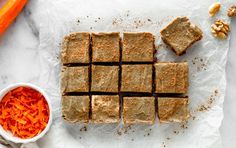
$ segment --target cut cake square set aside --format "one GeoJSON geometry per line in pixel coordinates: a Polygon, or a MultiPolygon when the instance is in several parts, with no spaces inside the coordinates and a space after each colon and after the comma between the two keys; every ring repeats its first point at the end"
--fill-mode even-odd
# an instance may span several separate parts
{"type": "MultiPolygon", "coordinates": [[[[119,123],[121,116],[124,124],[154,124],[157,111],[160,122],[181,122],[186,121],[189,117],[189,112],[187,108],[188,101],[188,97],[159,97],[159,95],[178,94],[187,94],[188,90],[188,62],[182,62],[178,63],[170,62],[162,62],[154,63],[153,59],[155,50],[154,41],[154,36],[150,33],[145,32],[133,33],[124,33],[122,41],[118,32],[113,33],[81,33],[74,33],[65,37],[63,44],[63,49],[61,53],[61,59],[63,66],[61,74],[62,110],[62,115],[65,120],[70,122],[95,123],[119,123]],[[156,93],[158,95],[157,106],[155,104],[156,93]]],[[[185,18],[178,18],[161,31],[162,39],[175,50],[177,55],[183,54],[189,46],[201,38],[201,33],[196,26],[194,26],[185,18]],[[168,35],[177,37],[181,34],[183,41],[177,47],[177,41],[168,35]],[[181,30],[181,26],[187,27],[181,30]],[[173,31],[177,29],[177,33],[173,31]]]]}
{"type": "Polygon", "coordinates": [[[188,48],[189,47],[196,42],[202,39],[203,35],[203,33],[199,27],[192,23],[190,21],[187,17],[178,17],[175,19],[161,31],[161,37],[164,42],[171,47],[174,52],[179,56],[185,53],[188,48]]]}

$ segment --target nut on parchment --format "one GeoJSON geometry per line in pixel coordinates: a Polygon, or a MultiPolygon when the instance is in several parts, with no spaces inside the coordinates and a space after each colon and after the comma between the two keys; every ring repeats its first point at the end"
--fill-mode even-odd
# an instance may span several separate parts
{"type": "Polygon", "coordinates": [[[212,17],[220,10],[221,6],[222,5],[218,2],[214,3],[209,7],[209,13],[210,17],[212,17]]]}
{"type": "Polygon", "coordinates": [[[236,16],[236,5],[232,6],[228,9],[228,11],[227,15],[230,17],[236,16]]]}
{"type": "Polygon", "coordinates": [[[220,39],[226,39],[230,31],[230,27],[228,23],[227,23],[222,20],[219,19],[215,21],[214,24],[211,25],[211,31],[214,36],[220,39]]]}

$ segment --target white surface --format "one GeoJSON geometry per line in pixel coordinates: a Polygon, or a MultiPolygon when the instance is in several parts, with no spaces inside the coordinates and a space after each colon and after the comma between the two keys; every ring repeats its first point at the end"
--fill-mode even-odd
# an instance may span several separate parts
{"type": "Polygon", "coordinates": [[[235,59],[236,53],[236,16],[232,21],[232,28],[230,45],[230,49],[228,53],[228,57],[226,69],[227,79],[227,81],[226,96],[223,108],[224,110],[224,117],[221,128],[220,129],[223,142],[225,148],[234,148],[236,145],[236,98],[236,57],[235,59]]]}
{"type": "MultiPolygon", "coordinates": [[[[29,12],[25,11],[10,28],[6,33],[5,36],[0,39],[0,69],[1,67],[0,76],[0,87],[1,89],[8,84],[15,82],[31,82],[35,84],[39,83],[40,68],[38,56],[38,51],[37,47],[38,43],[37,36],[37,25],[38,24],[34,25],[34,19],[41,21],[35,14],[37,9],[35,10],[31,3],[27,8],[32,10],[32,15],[25,15],[29,12]]],[[[224,105],[224,109],[225,117],[222,124],[221,131],[224,147],[229,148],[233,148],[236,144],[236,124],[235,126],[236,118],[236,107],[235,109],[236,102],[234,98],[235,93],[234,89],[236,88],[236,82],[234,77],[236,73],[236,61],[234,57],[236,51],[234,49],[236,46],[236,36],[234,36],[236,33],[236,21],[233,21],[232,34],[232,39],[231,44],[231,48],[228,57],[229,57],[227,67],[227,93],[224,105]]],[[[40,146],[45,146],[46,141],[51,139],[43,139],[39,141],[40,146]]]]}
{"type": "Polygon", "coordinates": [[[34,137],[26,139],[22,139],[18,137],[14,136],[13,135],[12,133],[5,131],[0,125],[0,135],[6,139],[12,142],[17,143],[27,143],[34,142],[43,137],[48,131],[52,123],[53,116],[52,115],[52,108],[51,101],[47,94],[46,94],[44,90],[43,90],[37,86],[29,83],[16,83],[8,86],[0,91],[0,100],[10,91],[11,91],[16,88],[21,87],[28,87],[33,89],[37,91],[42,94],[45,98],[47,103],[48,103],[49,111],[49,119],[46,128],[39,134],[34,137]]]}

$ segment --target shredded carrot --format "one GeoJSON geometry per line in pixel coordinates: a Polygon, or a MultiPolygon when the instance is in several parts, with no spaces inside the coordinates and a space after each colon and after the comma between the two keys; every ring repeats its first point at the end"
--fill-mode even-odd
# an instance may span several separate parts
{"type": "Polygon", "coordinates": [[[26,87],[19,87],[7,93],[3,98],[0,103],[0,124],[3,128],[4,130],[12,132],[13,135],[24,139],[31,138],[35,136],[43,131],[47,125],[49,118],[49,108],[47,103],[43,95],[37,91],[33,89],[26,87]]]}

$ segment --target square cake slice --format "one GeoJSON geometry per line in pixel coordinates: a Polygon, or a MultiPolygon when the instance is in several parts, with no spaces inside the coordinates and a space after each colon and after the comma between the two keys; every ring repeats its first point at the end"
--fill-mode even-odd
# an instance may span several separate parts
{"type": "Polygon", "coordinates": [[[124,97],[123,100],[123,118],[124,124],[154,124],[155,120],[155,98],[153,97],[124,97]]]}
{"type": "Polygon", "coordinates": [[[89,33],[85,33],[81,32],[79,33],[73,33],[69,35],[64,37],[64,42],[63,40],[62,47],[61,58],[62,64],[66,64],[81,63],[89,63],[89,53],[90,39],[90,35],[89,33]]]}
{"type": "Polygon", "coordinates": [[[155,92],[158,93],[187,93],[188,89],[188,64],[187,62],[183,62],[181,63],[156,63],[155,66],[155,82],[156,88],[155,92]]]}
{"type": "Polygon", "coordinates": [[[65,120],[72,123],[79,122],[83,123],[87,123],[89,122],[89,118],[90,102],[89,96],[62,96],[62,116],[64,119],[65,120]]]}
{"type": "Polygon", "coordinates": [[[87,66],[81,66],[77,67],[64,67],[62,68],[61,77],[61,93],[64,94],[74,92],[89,92],[89,67],[87,66]]]}
{"type": "Polygon", "coordinates": [[[92,62],[119,62],[120,56],[120,37],[118,32],[114,32],[112,33],[92,33],[92,62]]]}
{"type": "Polygon", "coordinates": [[[119,66],[106,66],[96,65],[92,65],[92,74],[91,91],[94,92],[118,92],[118,88],[119,70],[119,66]]]}
{"type": "Polygon", "coordinates": [[[142,32],[138,33],[124,33],[123,36],[123,42],[122,57],[122,61],[125,62],[153,62],[154,52],[154,36],[150,33],[145,32],[142,32]]]}
{"type": "Polygon", "coordinates": [[[185,53],[188,47],[189,47],[197,41],[201,40],[203,35],[203,33],[200,28],[190,22],[190,20],[186,17],[178,17],[174,20],[166,27],[161,31],[161,37],[164,42],[172,48],[174,52],[178,55],[181,55],[185,53]]]}
{"type": "Polygon", "coordinates": [[[119,96],[117,95],[93,95],[92,98],[92,122],[95,123],[118,123],[120,120],[120,109],[119,96]]]}
{"type": "Polygon", "coordinates": [[[144,92],[151,93],[152,91],[152,65],[146,64],[138,64],[134,65],[122,65],[121,84],[121,91],[124,92],[144,92]]]}
{"type": "Polygon", "coordinates": [[[187,120],[190,116],[190,115],[189,111],[187,107],[188,105],[188,98],[180,98],[170,97],[172,98],[166,97],[159,97],[158,100],[158,115],[160,122],[166,123],[173,122],[183,122],[187,120]]]}

